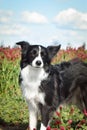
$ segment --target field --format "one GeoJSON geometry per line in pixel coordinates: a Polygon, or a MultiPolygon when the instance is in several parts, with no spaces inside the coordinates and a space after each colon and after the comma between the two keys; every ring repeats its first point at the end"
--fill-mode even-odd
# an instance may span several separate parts
{"type": "MultiPolygon", "coordinates": [[[[19,67],[20,61],[20,48],[13,48],[7,47],[9,48],[0,47],[0,130],[26,130],[28,125],[28,109],[25,101],[22,96],[20,88],[18,84],[19,67]]],[[[51,128],[59,130],[87,130],[87,112],[85,109],[83,113],[82,113],[75,107],[77,106],[69,106],[65,108],[60,107],[60,111],[57,111],[51,123],[51,128]]],[[[59,63],[62,61],[67,61],[73,58],[79,58],[85,62],[87,62],[87,51],[84,47],[74,48],[69,47],[65,49],[67,50],[60,50],[59,52],[52,61],[52,64],[59,63]]],[[[50,130],[50,128],[47,129],[50,130]]]]}

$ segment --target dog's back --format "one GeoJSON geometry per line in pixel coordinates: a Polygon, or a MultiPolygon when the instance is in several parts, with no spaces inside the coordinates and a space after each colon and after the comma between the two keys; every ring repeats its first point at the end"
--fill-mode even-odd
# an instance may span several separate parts
{"type": "Polygon", "coordinates": [[[61,88],[60,94],[63,98],[63,101],[66,101],[68,103],[74,104],[78,106],[81,110],[86,109],[87,109],[87,103],[86,99],[87,91],[87,64],[81,61],[76,62],[72,61],[68,61],[70,62],[61,63],[60,66],[60,75],[59,75],[61,79],[60,90],[61,88]],[[62,70],[61,65],[63,65],[63,69],[62,70]],[[67,63],[68,67],[66,65],[67,63]],[[64,67],[65,65],[65,69],[64,67]]]}

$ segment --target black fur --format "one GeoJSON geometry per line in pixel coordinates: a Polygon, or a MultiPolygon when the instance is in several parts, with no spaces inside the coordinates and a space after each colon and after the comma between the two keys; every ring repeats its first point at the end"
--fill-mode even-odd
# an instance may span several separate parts
{"type": "MultiPolygon", "coordinates": [[[[66,103],[69,104],[75,104],[81,109],[79,110],[87,109],[87,101],[86,97],[87,93],[87,64],[79,60],[72,60],[68,62],[63,62],[59,64],[55,65],[52,65],[50,64],[52,59],[57,52],[59,50],[60,46],[54,47],[50,46],[46,48],[42,46],[41,45],[42,51],[42,59],[44,63],[44,69],[48,74],[48,78],[42,81],[40,86],[39,87],[39,91],[45,93],[45,105],[44,105],[40,102],[38,102],[38,105],[41,113],[42,119],[42,124],[43,122],[44,126],[47,126],[50,119],[54,111],[58,108],[60,104],[66,103]]],[[[37,45],[34,45],[32,46],[24,42],[23,43],[23,44],[19,42],[18,45],[21,45],[22,49],[22,53],[21,68],[22,69],[28,65],[28,64],[31,65],[32,59],[34,59],[37,54],[38,54],[37,45]],[[33,50],[32,52],[32,48],[34,48],[33,50]],[[30,56],[31,54],[31,58],[30,56]]],[[[21,83],[21,78],[20,81],[21,83]]]]}

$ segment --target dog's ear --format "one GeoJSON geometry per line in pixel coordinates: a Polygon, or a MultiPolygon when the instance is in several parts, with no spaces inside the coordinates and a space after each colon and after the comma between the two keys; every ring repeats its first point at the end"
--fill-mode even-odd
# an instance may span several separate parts
{"type": "Polygon", "coordinates": [[[21,46],[22,50],[26,50],[29,46],[29,43],[25,41],[19,41],[21,42],[17,42],[16,44],[21,46]]]}
{"type": "Polygon", "coordinates": [[[22,61],[26,62],[24,61],[26,61],[26,57],[28,50],[29,46],[30,46],[28,42],[22,41],[15,44],[20,45],[22,50],[21,51],[21,55],[22,61]]]}
{"type": "Polygon", "coordinates": [[[55,55],[56,55],[59,50],[61,46],[62,45],[57,45],[59,46],[49,46],[48,45],[47,50],[50,60],[50,62],[55,55]]]}

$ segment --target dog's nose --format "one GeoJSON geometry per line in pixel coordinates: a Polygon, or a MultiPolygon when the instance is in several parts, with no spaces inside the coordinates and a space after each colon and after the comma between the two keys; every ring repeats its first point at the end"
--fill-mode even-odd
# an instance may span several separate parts
{"type": "Polygon", "coordinates": [[[41,61],[39,60],[37,60],[36,63],[37,66],[40,66],[41,65],[41,61]]]}

